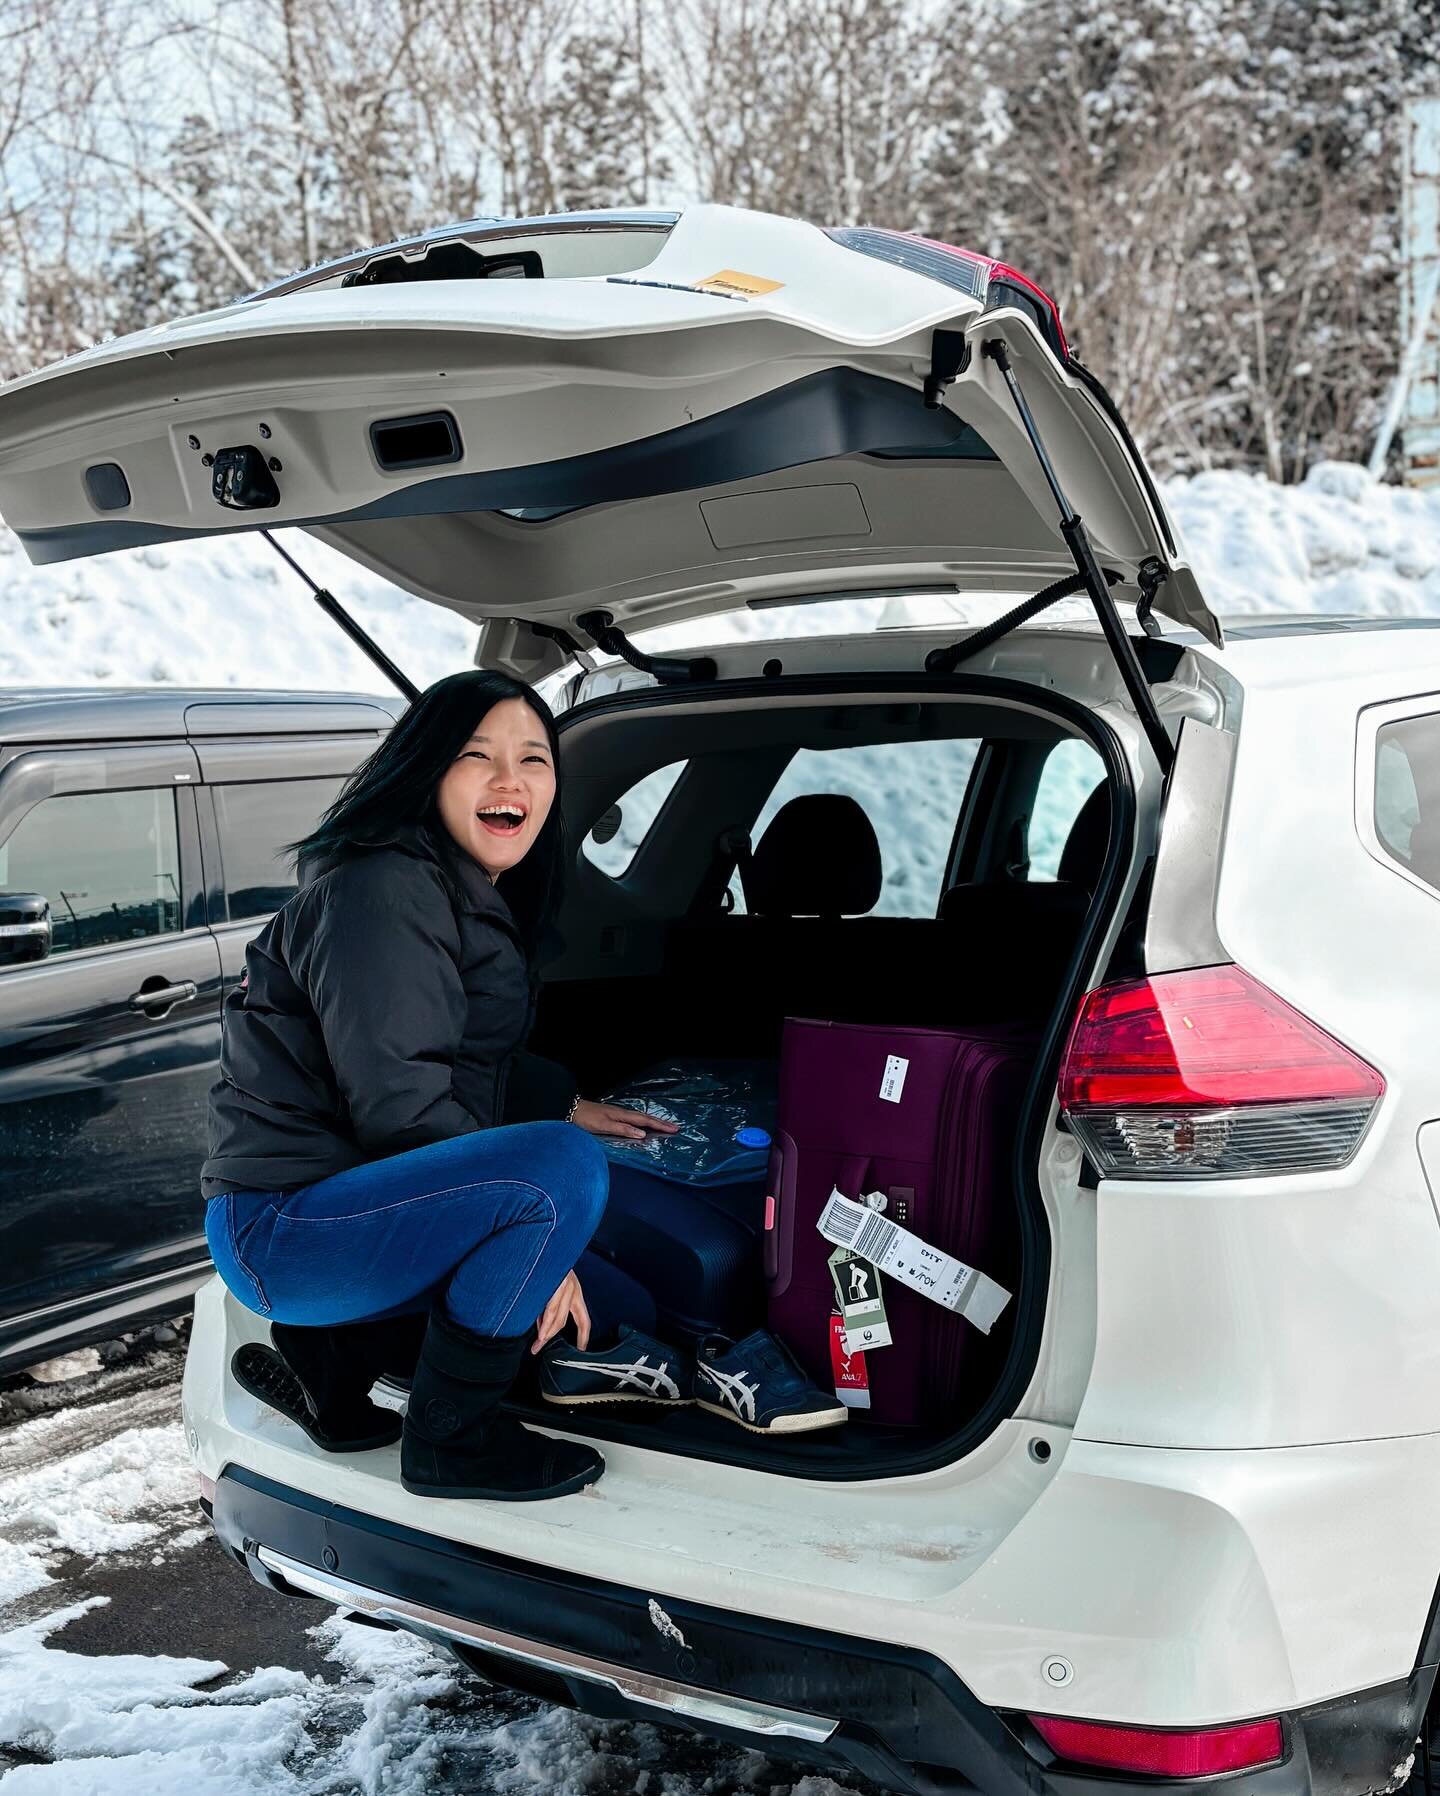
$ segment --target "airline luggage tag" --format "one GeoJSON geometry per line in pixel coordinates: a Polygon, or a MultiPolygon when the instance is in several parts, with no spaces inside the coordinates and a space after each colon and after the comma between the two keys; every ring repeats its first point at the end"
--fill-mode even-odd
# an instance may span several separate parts
{"type": "Polygon", "coordinates": [[[824,1238],[875,1264],[881,1271],[966,1319],[987,1335],[1010,1299],[1010,1293],[987,1275],[945,1253],[861,1203],[854,1203],[834,1188],[816,1226],[824,1238]]]}
{"type": "Polygon", "coordinates": [[[873,1266],[844,1248],[836,1247],[828,1262],[848,1349],[851,1353],[872,1351],[891,1344],[893,1339],[885,1309],[881,1275],[873,1266]]]}
{"type": "Polygon", "coordinates": [[[868,1373],[864,1353],[852,1353],[847,1346],[843,1318],[838,1311],[832,1313],[830,1319],[830,1347],[834,1392],[840,1402],[851,1409],[869,1409],[871,1404],[868,1373]]]}

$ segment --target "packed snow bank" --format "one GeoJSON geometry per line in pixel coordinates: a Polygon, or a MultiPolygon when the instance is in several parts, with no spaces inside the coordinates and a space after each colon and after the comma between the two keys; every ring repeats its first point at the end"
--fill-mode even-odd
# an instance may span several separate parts
{"type": "Polygon", "coordinates": [[[1314,467],[1300,486],[1284,488],[1255,475],[1216,471],[1169,483],[1165,496],[1180,525],[1202,586],[1214,609],[1229,617],[1276,611],[1395,616],[1440,615],[1440,488],[1422,492],[1378,484],[1359,466],[1327,462],[1314,467]]]}
{"type": "MultiPolygon", "coordinates": [[[[379,672],[316,607],[304,586],[260,538],[247,535],[117,553],[89,561],[32,569],[12,533],[0,526],[0,686],[171,684],[359,690],[384,689],[379,672]]],[[[1252,475],[1222,470],[1172,482],[1165,488],[1204,587],[1216,609],[1231,616],[1278,610],[1420,615],[1440,613],[1440,491],[1423,494],[1377,484],[1358,466],[1324,463],[1298,487],[1280,487],[1252,475]]],[[[316,579],[329,585],[403,670],[422,685],[472,662],[475,627],[452,612],[412,597],[303,534],[286,532],[286,543],[316,579]]],[[[815,633],[903,619],[904,607],[867,603],[760,613],[685,628],[687,638],[815,633]]]]}
{"type": "MultiPolygon", "coordinates": [[[[129,551],[48,567],[32,568],[14,534],[0,524],[0,686],[167,685],[369,691],[388,689],[381,673],[321,611],[302,582],[259,536],[249,535],[129,551]]],[[[331,590],[412,679],[422,686],[471,663],[476,629],[456,614],[407,594],[318,542],[295,532],[280,532],[281,539],[315,580],[331,590]]]]}

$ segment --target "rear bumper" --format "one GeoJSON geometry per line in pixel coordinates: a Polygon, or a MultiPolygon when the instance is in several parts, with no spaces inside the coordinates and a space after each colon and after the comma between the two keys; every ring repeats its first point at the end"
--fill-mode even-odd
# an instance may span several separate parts
{"type": "MultiPolygon", "coordinates": [[[[664,1722],[841,1773],[859,1772],[886,1787],[917,1796],[976,1789],[988,1796],[1135,1796],[1137,1780],[1117,1781],[1056,1765],[1021,1718],[1002,1715],[979,1701],[950,1668],[928,1653],[666,1598],[663,1608],[644,1591],[516,1561],[358,1513],[229,1465],[217,1480],[213,1519],[219,1538],[258,1581],[280,1592],[315,1596],[430,1638],[487,1679],[601,1716],[664,1722]]],[[[1246,1796],[1360,1796],[1386,1787],[1409,1756],[1435,1673],[1427,1666],[1403,1681],[1285,1716],[1286,1758],[1268,1769],[1203,1781],[1206,1788],[1243,1779],[1246,1796]]],[[[1143,1780],[1167,1792],[1189,1792],[1188,1782],[1143,1780]]]]}

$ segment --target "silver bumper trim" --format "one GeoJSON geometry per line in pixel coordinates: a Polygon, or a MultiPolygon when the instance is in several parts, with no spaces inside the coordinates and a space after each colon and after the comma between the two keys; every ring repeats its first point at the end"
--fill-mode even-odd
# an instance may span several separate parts
{"type": "Polygon", "coordinates": [[[828,1740],[838,1728],[838,1721],[705,1690],[611,1664],[560,1647],[534,1642],[400,1598],[380,1593],[292,1559],[261,1545],[255,1550],[261,1563],[297,1589],[420,1635],[471,1646],[551,1672],[606,1686],[635,1704],[772,1739],[785,1738],[819,1744],[828,1740]]]}

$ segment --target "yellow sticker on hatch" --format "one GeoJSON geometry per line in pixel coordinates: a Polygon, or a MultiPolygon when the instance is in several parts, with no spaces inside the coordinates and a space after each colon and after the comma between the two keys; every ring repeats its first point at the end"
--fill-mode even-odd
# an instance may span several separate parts
{"type": "Polygon", "coordinates": [[[784,283],[758,276],[729,269],[725,269],[694,284],[697,290],[720,292],[743,298],[761,296],[780,289],[784,283]]]}

